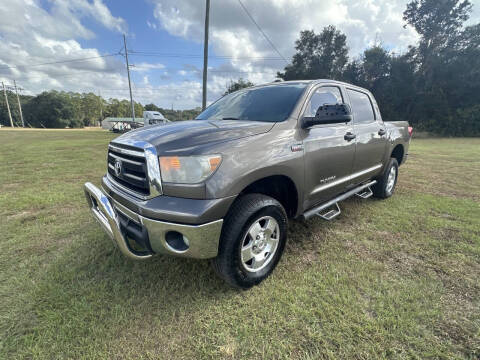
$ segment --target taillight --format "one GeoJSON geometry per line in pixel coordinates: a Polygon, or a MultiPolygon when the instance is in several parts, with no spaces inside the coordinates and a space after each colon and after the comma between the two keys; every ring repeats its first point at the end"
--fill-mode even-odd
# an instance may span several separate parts
{"type": "Polygon", "coordinates": [[[409,136],[412,136],[413,131],[413,127],[409,126],[408,129],[409,136]]]}

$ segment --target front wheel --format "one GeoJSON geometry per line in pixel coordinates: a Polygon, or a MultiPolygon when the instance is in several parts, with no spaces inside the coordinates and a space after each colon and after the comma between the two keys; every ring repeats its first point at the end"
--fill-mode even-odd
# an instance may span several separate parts
{"type": "Polygon", "coordinates": [[[219,276],[235,287],[246,289],[258,284],[271,274],[277,264],[283,252],[286,243],[288,222],[285,210],[279,202],[271,197],[260,194],[247,194],[238,199],[233,205],[225,219],[220,242],[218,256],[212,260],[213,267],[219,276]]]}
{"type": "Polygon", "coordinates": [[[398,177],[398,170],[399,168],[397,160],[395,158],[391,158],[384,172],[378,180],[377,178],[377,183],[372,188],[373,193],[375,197],[379,198],[384,199],[388,198],[392,196],[394,192],[398,177]]]}

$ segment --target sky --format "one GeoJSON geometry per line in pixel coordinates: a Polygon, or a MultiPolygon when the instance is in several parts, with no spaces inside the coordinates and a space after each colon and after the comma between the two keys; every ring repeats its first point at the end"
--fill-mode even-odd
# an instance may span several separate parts
{"type": "MultiPolygon", "coordinates": [[[[47,90],[93,92],[107,98],[128,98],[128,85],[123,46],[123,33],[126,37],[132,80],[133,99],[143,104],[152,103],[164,108],[187,109],[201,106],[205,0],[0,0],[0,80],[11,86],[15,79],[23,94],[35,94],[47,90]]],[[[364,49],[378,42],[391,51],[399,53],[418,40],[413,28],[403,26],[402,14],[408,1],[404,0],[211,0],[210,19],[208,98],[209,103],[221,96],[230,82],[243,78],[258,84],[273,81],[277,72],[282,70],[294,53],[294,43],[301,30],[309,29],[319,33],[324,27],[332,24],[346,34],[350,58],[357,58],[364,49]],[[271,46],[242,7],[241,2],[276,48],[271,46]]],[[[474,8],[469,24],[480,22],[480,0],[473,0],[474,8]]]]}

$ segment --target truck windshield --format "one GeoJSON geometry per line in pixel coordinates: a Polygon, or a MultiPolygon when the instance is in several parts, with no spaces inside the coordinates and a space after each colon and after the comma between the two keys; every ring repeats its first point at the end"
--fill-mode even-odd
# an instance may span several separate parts
{"type": "Polygon", "coordinates": [[[286,120],[290,115],[294,107],[307,85],[304,83],[291,83],[287,84],[277,84],[254,88],[240,90],[223,97],[211,105],[198,115],[197,120],[244,120],[268,122],[280,122],[286,120]]]}

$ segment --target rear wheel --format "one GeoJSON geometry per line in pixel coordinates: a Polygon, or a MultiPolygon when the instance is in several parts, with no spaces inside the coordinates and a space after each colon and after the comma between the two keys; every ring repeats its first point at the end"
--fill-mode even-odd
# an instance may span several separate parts
{"type": "Polygon", "coordinates": [[[398,170],[399,168],[397,160],[395,158],[391,158],[384,172],[378,180],[377,178],[377,183],[372,187],[373,195],[378,198],[384,199],[388,198],[393,195],[397,181],[398,177],[398,170]]]}
{"type": "Polygon", "coordinates": [[[286,235],[288,223],[287,217],[284,209],[278,201],[270,197],[260,194],[248,194],[236,200],[225,219],[220,242],[218,256],[212,260],[212,264],[217,274],[233,286],[246,289],[258,284],[271,274],[277,264],[283,252],[286,242],[286,235]]]}

